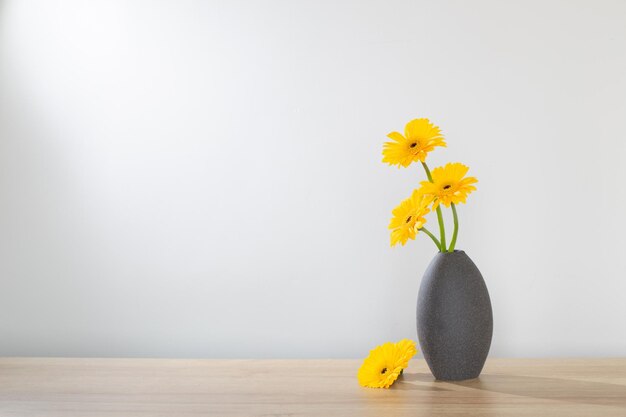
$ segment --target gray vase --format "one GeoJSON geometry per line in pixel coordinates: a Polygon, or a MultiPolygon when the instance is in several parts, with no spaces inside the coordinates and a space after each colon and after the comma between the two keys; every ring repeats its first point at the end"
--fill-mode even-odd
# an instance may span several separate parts
{"type": "Polygon", "coordinates": [[[424,275],[419,291],[417,307],[417,327],[420,346],[426,362],[436,379],[454,381],[476,378],[480,374],[488,354],[492,338],[493,324],[491,303],[485,282],[479,270],[469,257],[462,251],[455,251],[451,253],[438,253],[431,262],[424,275]]]}

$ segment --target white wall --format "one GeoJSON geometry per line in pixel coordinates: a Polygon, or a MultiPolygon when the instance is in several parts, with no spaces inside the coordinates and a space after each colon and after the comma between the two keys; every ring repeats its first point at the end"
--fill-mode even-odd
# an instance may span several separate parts
{"type": "Polygon", "coordinates": [[[391,250],[386,229],[391,210],[424,176],[417,167],[401,170],[382,165],[380,152],[387,133],[415,117],[429,117],[443,128],[450,147],[433,152],[430,165],[462,160],[480,180],[479,189],[462,208],[459,244],[481,268],[491,293],[495,318],[493,356],[609,356],[626,354],[626,244],[626,3],[622,1],[430,1],[318,2],[85,1],[5,0],[0,5],[0,355],[241,357],[361,357],[378,342],[415,336],[414,308],[420,277],[435,251],[427,237],[391,250]]]}

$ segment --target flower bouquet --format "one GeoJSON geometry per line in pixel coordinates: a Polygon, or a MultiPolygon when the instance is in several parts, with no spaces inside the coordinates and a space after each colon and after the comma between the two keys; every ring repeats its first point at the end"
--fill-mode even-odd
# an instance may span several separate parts
{"type": "MultiPolygon", "coordinates": [[[[420,232],[428,236],[439,250],[426,270],[420,286],[417,305],[417,330],[420,346],[430,370],[438,380],[463,380],[478,377],[489,352],[493,329],[492,308],[487,288],[480,271],[464,251],[456,249],[459,226],[457,205],[466,202],[468,195],[476,190],[477,179],[467,175],[469,168],[460,162],[450,163],[430,170],[426,162],[427,155],[438,147],[446,147],[446,143],[440,128],[424,118],[413,120],[406,124],[404,135],[394,131],[387,135],[392,141],[383,144],[383,162],[400,167],[408,167],[415,163],[421,164],[426,177],[407,199],[403,200],[392,212],[392,218],[389,224],[391,247],[400,244],[404,246],[409,239],[414,240],[420,232]],[[454,226],[449,246],[447,242],[442,206],[451,210],[454,226]],[[426,227],[426,214],[436,211],[439,232],[438,237],[426,227]]],[[[384,381],[388,362],[376,361],[376,349],[371,352],[362,369],[369,363],[384,363],[379,379],[384,381]]],[[[363,372],[368,378],[358,378],[363,386],[390,386],[385,382],[372,382],[371,373],[363,372]]]]}

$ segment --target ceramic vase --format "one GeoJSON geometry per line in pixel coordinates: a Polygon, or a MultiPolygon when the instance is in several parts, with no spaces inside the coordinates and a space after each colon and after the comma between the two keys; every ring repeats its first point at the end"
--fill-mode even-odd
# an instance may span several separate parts
{"type": "Polygon", "coordinates": [[[423,277],[419,291],[417,306],[417,328],[420,347],[428,366],[436,379],[452,381],[471,379],[479,376],[487,357],[492,339],[493,321],[491,303],[487,288],[480,271],[464,251],[457,250],[449,253],[438,253],[430,263],[423,277]]]}

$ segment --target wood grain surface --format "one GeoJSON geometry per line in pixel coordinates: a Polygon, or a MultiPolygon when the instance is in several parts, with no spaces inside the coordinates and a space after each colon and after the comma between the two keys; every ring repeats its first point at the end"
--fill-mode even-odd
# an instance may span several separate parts
{"type": "Polygon", "coordinates": [[[479,379],[453,383],[434,381],[423,360],[418,358],[390,390],[359,388],[355,377],[360,361],[353,360],[227,360],[0,358],[0,416],[64,416],[123,416],[128,417],[143,416],[377,416],[391,417],[400,416],[626,416],[626,359],[490,359],[479,379]]]}

